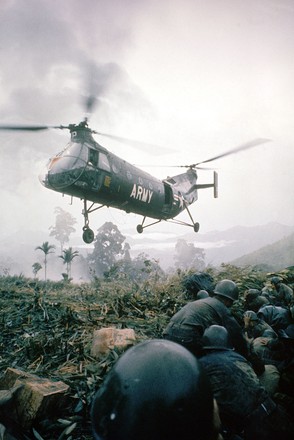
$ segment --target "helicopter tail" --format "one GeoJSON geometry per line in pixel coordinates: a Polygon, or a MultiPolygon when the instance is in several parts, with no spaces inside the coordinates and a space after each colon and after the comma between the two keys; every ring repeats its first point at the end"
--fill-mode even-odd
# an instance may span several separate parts
{"type": "Polygon", "coordinates": [[[214,171],[213,176],[214,176],[213,183],[207,184],[197,184],[197,189],[213,188],[214,190],[214,198],[218,198],[218,175],[216,171],[214,171]]]}

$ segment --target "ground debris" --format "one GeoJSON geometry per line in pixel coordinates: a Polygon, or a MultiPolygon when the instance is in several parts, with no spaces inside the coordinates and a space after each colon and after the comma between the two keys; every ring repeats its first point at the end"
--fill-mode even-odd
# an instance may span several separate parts
{"type": "Polygon", "coordinates": [[[71,401],[67,405],[63,404],[57,414],[38,417],[27,425],[21,420],[17,423],[0,410],[0,422],[4,427],[5,435],[17,440],[47,440],[51,439],[70,440],[88,440],[93,438],[91,430],[89,413],[92,399],[104,377],[125,348],[110,345],[109,350],[95,358],[91,352],[94,332],[104,328],[129,329],[136,332],[136,341],[159,336],[167,320],[166,311],[160,314],[160,302],[157,297],[152,304],[146,297],[127,292],[98,292],[91,287],[68,286],[66,291],[61,288],[43,291],[38,288],[26,287],[25,279],[19,284],[10,283],[5,279],[5,289],[1,284],[4,280],[0,276],[0,377],[3,402],[11,400],[11,385],[4,388],[3,381],[6,371],[19,370],[27,374],[35,375],[44,380],[64,383],[68,388],[68,395],[71,401]]]}
{"type": "Polygon", "coordinates": [[[1,380],[0,385],[1,389],[6,388],[11,391],[13,401],[13,405],[9,412],[10,418],[25,429],[31,428],[35,420],[49,415],[59,411],[67,404],[67,398],[66,394],[70,387],[61,381],[54,381],[42,378],[32,374],[16,369],[8,368],[1,380]]]}

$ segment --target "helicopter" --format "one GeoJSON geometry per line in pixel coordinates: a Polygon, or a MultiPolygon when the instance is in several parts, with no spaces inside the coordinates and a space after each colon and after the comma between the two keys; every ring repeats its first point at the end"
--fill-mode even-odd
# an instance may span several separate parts
{"type": "Polygon", "coordinates": [[[13,130],[36,131],[51,129],[68,129],[70,133],[70,141],[62,151],[50,158],[45,172],[38,177],[44,187],[57,192],[79,198],[83,201],[83,211],[84,223],[82,236],[85,243],[90,244],[94,239],[94,233],[89,224],[89,214],[104,207],[110,207],[144,216],[142,222],[137,225],[137,232],[142,233],[144,229],[163,221],[168,221],[192,227],[194,231],[198,232],[200,227],[199,222],[195,222],[189,208],[198,198],[198,189],[213,188],[214,198],[218,197],[218,173],[213,170],[213,182],[201,184],[197,183],[197,169],[201,169],[200,165],[208,163],[220,158],[248,149],[268,141],[268,139],[259,138],[206,160],[194,164],[177,166],[186,168],[186,172],[161,180],[122,159],[101,145],[94,139],[93,135],[101,135],[116,139],[126,139],[93,130],[88,126],[88,121],[86,117],[81,123],[75,124],[52,126],[26,126],[0,125],[0,130],[13,130]],[[175,218],[184,211],[188,212],[189,223],[175,218]]]}

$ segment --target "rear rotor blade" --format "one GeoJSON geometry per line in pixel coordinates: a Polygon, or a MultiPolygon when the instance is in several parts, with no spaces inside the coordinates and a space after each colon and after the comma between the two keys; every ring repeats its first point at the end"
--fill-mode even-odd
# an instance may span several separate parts
{"type": "MultiPolygon", "coordinates": [[[[158,168],[196,168],[195,166],[191,165],[164,165],[144,164],[137,164],[135,165],[139,167],[158,168]]],[[[203,167],[198,167],[197,165],[197,169],[202,170],[214,170],[217,168],[203,167]]]]}
{"type": "Polygon", "coordinates": [[[198,167],[198,165],[205,163],[211,162],[218,159],[240,152],[259,145],[270,141],[270,139],[262,138],[258,138],[241,145],[241,146],[238,147],[206,160],[200,162],[195,164],[189,165],[192,167],[198,167]]]}

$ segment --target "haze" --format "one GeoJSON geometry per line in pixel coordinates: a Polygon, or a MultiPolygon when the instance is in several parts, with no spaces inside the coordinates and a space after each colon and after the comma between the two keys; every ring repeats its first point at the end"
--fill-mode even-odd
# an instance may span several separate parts
{"type": "MultiPolygon", "coordinates": [[[[181,172],[166,166],[199,162],[256,138],[266,138],[272,141],[250,150],[213,162],[219,174],[219,199],[213,199],[212,190],[199,191],[199,201],[191,207],[195,220],[200,222],[202,232],[239,225],[251,226],[275,222],[294,225],[294,177],[293,172],[294,146],[294,56],[294,5],[292,0],[208,0],[204,1],[190,0],[104,0],[2,0],[0,6],[0,41],[1,55],[0,78],[0,123],[53,125],[79,123],[85,116],[86,97],[96,93],[97,99],[89,124],[93,129],[171,148],[169,154],[156,154],[147,148],[139,150],[101,138],[95,138],[104,146],[129,161],[162,178],[181,172]],[[165,167],[150,168],[159,164],[165,167]]],[[[55,222],[54,208],[58,206],[71,213],[78,221],[76,228],[80,237],[83,224],[81,201],[65,197],[41,187],[38,176],[49,158],[65,146],[69,138],[68,131],[50,130],[38,133],[14,132],[0,132],[1,154],[0,193],[1,206],[0,239],[26,230],[45,231],[55,222]]],[[[133,229],[141,221],[141,217],[106,208],[90,216],[90,225],[95,232],[106,220],[115,223],[122,232],[133,229]]],[[[163,224],[155,226],[154,232],[184,233],[181,226],[163,224]]],[[[212,171],[199,171],[199,183],[211,182],[212,171]]]]}

